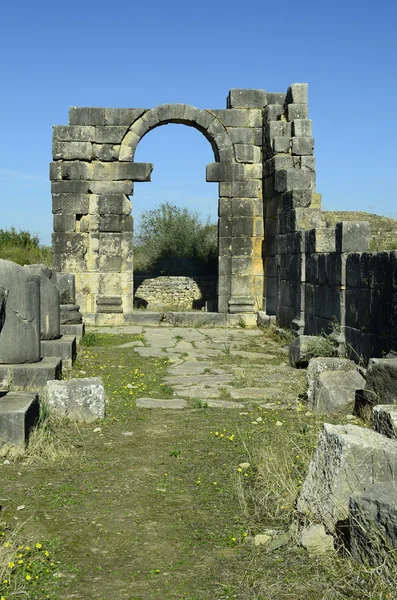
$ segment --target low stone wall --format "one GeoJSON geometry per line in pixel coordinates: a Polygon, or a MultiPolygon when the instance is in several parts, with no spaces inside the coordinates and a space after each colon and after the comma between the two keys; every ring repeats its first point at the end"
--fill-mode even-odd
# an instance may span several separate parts
{"type": "Polygon", "coordinates": [[[207,276],[188,277],[184,276],[160,276],[156,277],[134,276],[134,303],[137,308],[143,307],[150,310],[167,309],[171,307],[183,310],[195,308],[199,309],[205,307],[207,302],[207,310],[216,311],[217,309],[216,303],[217,297],[217,277],[207,276]]]}

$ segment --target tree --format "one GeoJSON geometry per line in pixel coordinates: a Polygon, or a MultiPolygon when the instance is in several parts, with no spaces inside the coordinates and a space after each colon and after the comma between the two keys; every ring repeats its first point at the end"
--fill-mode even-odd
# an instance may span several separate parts
{"type": "Polygon", "coordinates": [[[158,208],[143,212],[141,216],[141,221],[135,244],[135,271],[160,275],[215,275],[217,271],[217,226],[210,223],[208,218],[204,224],[197,212],[191,212],[186,208],[181,208],[169,203],[162,203],[158,208]]]}

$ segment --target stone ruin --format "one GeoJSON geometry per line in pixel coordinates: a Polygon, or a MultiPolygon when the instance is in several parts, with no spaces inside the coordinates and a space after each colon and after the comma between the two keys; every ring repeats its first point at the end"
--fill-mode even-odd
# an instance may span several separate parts
{"type": "MultiPolygon", "coordinates": [[[[63,362],[74,361],[76,337],[83,334],[82,316],[88,324],[183,322],[183,318],[172,313],[158,317],[134,309],[134,294],[145,293],[154,307],[161,293],[172,295],[182,285],[185,302],[199,301],[196,288],[188,282],[134,281],[132,195],[135,182],[148,182],[154,165],[133,162],[138,141],[154,128],[173,122],[197,128],[211,144],[215,161],[207,166],[206,181],[219,182],[218,221],[218,272],[214,313],[193,316],[194,323],[235,324],[243,317],[249,325],[276,321],[299,336],[291,349],[291,363],[301,367],[309,362],[311,410],[352,413],[358,398],[373,408],[373,431],[350,425],[325,425],[298,502],[298,510],[330,533],[349,521],[352,551],[358,558],[380,565],[386,547],[397,547],[397,510],[395,498],[397,363],[395,355],[397,336],[397,252],[369,252],[370,227],[366,222],[342,222],[328,228],[321,211],[321,196],[317,191],[312,124],[308,112],[308,85],[292,84],[284,94],[259,90],[231,89],[225,109],[202,110],[185,104],[164,104],[153,109],[125,108],[70,108],[68,124],[53,127],[53,160],[50,171],[54,224],[53,243],[54,259],[53,270],[39,265],[22,268],[8,261],[0,261],[0,406],[0,439],[22,444],[38,414],[38,391],[53,389],[58,405],[85,403],[74,383],[61,389],[57,386],[63,362]],[[351,357],[351,361],[335,357],[311,360],[304,348],[324,332],[334,339],[337,355],[351,357]],[[380,551],[365,524],[366,518],[384,533],[380,551]]],[[[84,382],[88,392],[87,414],[98,382],[84,382]]]]}

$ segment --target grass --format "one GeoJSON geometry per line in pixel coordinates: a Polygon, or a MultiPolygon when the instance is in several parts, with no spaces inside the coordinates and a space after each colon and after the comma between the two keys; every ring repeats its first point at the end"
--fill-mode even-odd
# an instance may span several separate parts
{"type": "Polygon", "coordinates": [[[323,211],[322,215],[327,227],[335,226],[336,223],[342,221],[365,221],[369,222],[371,230],[370,241],[370,251],[384,251],[397,249],[397,221],[396,219],[365,212],[345,211],[323,211]]]}
{"type": "MultiPolygon", "coordinates": [[[[102,345],[81,347],[73,377],[102,376],[107,394],[107,419],[97,423],[75,425],[68,421],[53,421],[50,439],[54,449],[52,456],[31,462],[22,457],[8,465],[0,464],[1,497],[4,510],[4,532],[15,537],[15,548],[22,544],[22,537],[55,551],[54,569],[63,576],[53,578],[53,571],[39,575],[43,590],[29,597],[40,599],[92,598],[98,600],[144,600],[148,599],[197,600],[237,598],[241,600],[340,600],[345,598],[376,600],[396,599],[395,586],[383,580],[378,570],[360,567],[338,554],[311,558],[305,550],[296,546],[296,531],[290,529],[294,518],[294,503],[307,469],[323,419],[306,413],[303,404],[296,410],[265,411],[256,405],[241,411],[216,409],[198,410],[200,398],[192,402],[192,411],[135,410],[135,399],[143,394],[166,398],[163,379],[169,359],[141,358],[130,348],[119,348],[115,340],[96,339],[102,345]],[[254,536],[267,528],[290,533],[285,544],[272,550],[252,545],[254,536]],[[11,529],[20,517],[19,505],[25,505],[23,528],[11,529]],[[243,470],[238,465],[248,461],[251,467],[243,470]]],[[[40,588],[21,578],[15,581],[15,591],[34,593],[40,588]]],[[[3,544],[2,567],[10,561],[3,544]]],[[[15,598],[4,587],[1,592],[6,600],[15,598]]],[[[228,367],[232,362],[225,355],[224,364],[228,367]]],[[[274,343],[263,337],[264,346],[274,343]]],[[[125,337],[118,336],[118,341],[125,344],[125,337]]]]}

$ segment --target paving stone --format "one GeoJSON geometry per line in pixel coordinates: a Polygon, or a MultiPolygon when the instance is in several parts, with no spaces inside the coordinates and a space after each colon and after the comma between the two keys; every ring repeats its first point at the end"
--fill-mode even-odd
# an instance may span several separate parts
{"type": "Polygon", "coordinates": [[[215,368],[211,362],[201,361],[186,360],[183,364],[172,367],[169,368],[169,373],[172,374],[187,375],[200,374],[205,373],[206,370],[210,369],[212,373],[219,374],[223,374],[226,372],[220,368],[215,368]]]}
{"type": "Polygon", "coordinates": [[[187,407],[187,402],[183,399],[166,399],[144,398],[137,398],[136,401],[136,408],[150,408],[173,409],[183,409],[187,407]]]}
{"type": "Polygon", "coordinates": [[[213,387],[207,388],[203,385],[193,385],[189,387],[173,385],[174,392],[180,394],[187,398],[196,399],[209,399],[218,398],[221,394],[218,388],[213,387]]]}
{"type": "Polygon", "coordinates": [[[207,402],[209,408],[224,408],[233,409],[237,408],[240,409],[245,407],[244,403],[238,402],[240,403],[230,401],[214,399],[209,399],[207,402]]]}
{"type": "Polygon", "coordinates": [[[274,388],[260,388],[252,387],[238,388],[234,388],[229,386],[225,386],[230,395],[232,399],[236,400],[245,399],[260,399],[262,400],[272,398],[282,395],[282,391],[274,388]]]}

